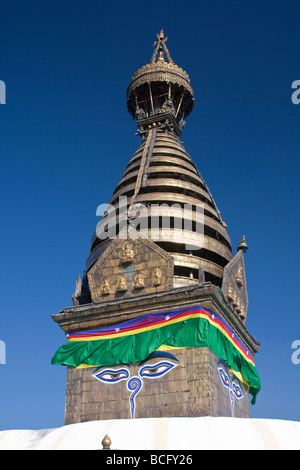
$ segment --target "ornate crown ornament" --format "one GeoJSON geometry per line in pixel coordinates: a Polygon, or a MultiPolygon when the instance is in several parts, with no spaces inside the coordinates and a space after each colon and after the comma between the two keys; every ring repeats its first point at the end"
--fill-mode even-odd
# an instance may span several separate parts
{"type": "Polygon", "coordinates": [[[176,118],[182,119],[188,116],[192,111],[194,104],[194,93],[190,81],[189,75],[181,68],[174,63],[166,45],[167,37],[165,39],[163,29],[157,36],[157,41],[154,42],[155,49],[150,62],[138,69],[132,77],[131,82],[127,90],[127,104],[128,110],[133,117],[138,119],[137,115],[137,111],[144,110],[144,118],[154,114],[158,103],[164,94],[166,99],[172,99],[175,105],[175,110],[176,118]],[[167,61],[165,60],[166,55],[167,61]]]}

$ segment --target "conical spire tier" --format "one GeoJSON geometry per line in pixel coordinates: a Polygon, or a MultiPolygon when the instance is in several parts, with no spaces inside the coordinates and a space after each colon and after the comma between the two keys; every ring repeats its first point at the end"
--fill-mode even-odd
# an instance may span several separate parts
{"type": "Polygon", "coordinates": [[[141,238],[147,238],[172,256],[174,260],[174,287],[196,284],[207,280],[221,287],[224,268],[233,256],[230,238],[215,202],[204,180],[179,139],[184,118],[191,112],[194,103],[193,92],[187,73],[175,65],[166,46],[166,39],[161,31],[154,44],[155,48],[150,63],[137,71],[133,77],[127,92],[129,110],[136,119],[139,127],[138,133],[142,138],[139,146],[127,166],[109,201],[110,208],[114,210],[104,215],[92,239],[91,250],[86,265],[87,273],[110,244],[109,229],[116,237],[124,229],[124,222],[139,231],[141,238]],[[194,243],[197,226],[197,210],[200,206],[203,211],[202,227],[203,235],[199,243],[194,243]],[[165,229],[163,217],[167,211],[169,216],[170,231],[165,229]],[[177,229],[184,218],[187,223],[187,229],[183,230],[177,229]],[[183,210],[187,205],[192,208],[183,215],[183,210]],[[136,215],[141,207],[146,209],[138,216],[136,215]],[[137,217],[140,223],[139,229],[135,226],[137,217]],[[152,223],[154,219],[155,228],[152,223]]]}
{"type": "Polygon", "coordinates": [[[150,62],[139,69],[133,76],[130,84],[127,90],[127,106],[130,113],[137,121],[139,126],[146,129],[148,125],[155,123],[162,122],[168,119],[174,127],[176,133],[180,135],[183,124],[183,120],[191,113],[194,105],[194,94],[188,74],[174,63],[166,45],[167,38],[165,38],[163,30],[160,31],[154,44],[155,49],[150,62]]]}
{"type": "MultiPolygon", "coordinates": [[[[122,224],[121,217],[127,213],[128,219],[134,225],[131,214],[135,214],[140,205],[148,208],[147,215],[149,221],[142,224],[139,231],[141,237],[149,238],[155,243],[173,256],[175,265],[175,286],[188,285],[199,282],[199,269],[203,270],[204,279],[220,286],[223,273],[223,269],[232,257],[231,241],[205,183],[198,171],[193,161],[184,148],[175,134],[162,129],[153,128],[149,130],[148,137],[143,139],[139,147],[129,162],[109,202],[110,206],[116,208],[111,217],[117,222],[116,231],[111,223],[109,214],[103,218],[103,230],[106,223],[117,235],[122,224]],[[190,251],[185,247],[191,244],[192,231],[187,230],[183,232],[176,230],[177,222],[182,216],[182,209],[185,204],[189,204],[194,208],[198,205],[202,205],[204,212],[204,229],[203,244],[199,249],[190,251]],[[171,207],[170,230],[166,231],[161,220],[153,230],[152,219],[161,218],[161,207],[171,207]],[[120,205],[122,198],[126,199],[128,211],[120,205]],[[144,225],[149,227],[144,233],[144,225]]],[[[91,252],[87,262],[87,271],[107,247],[110,240],[101,241],[105,236],[99,238],[95,232],[92,242],[91,252]]],[[[185,214],[190,220],[190,225],[194,227],[196,214],[192,211],[185,214]]],[[[139,220],[143,217],[140,213],[139,220]]]]}

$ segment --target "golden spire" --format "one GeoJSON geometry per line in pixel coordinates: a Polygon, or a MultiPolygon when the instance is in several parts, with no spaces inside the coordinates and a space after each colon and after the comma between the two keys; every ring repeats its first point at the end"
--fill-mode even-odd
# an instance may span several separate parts
{"type": "Polygon", "coordinates": [[[154,42],[153,46],[157,46],[156,47],[152,56],[150,63],[154,63],[157,56],[158,51],[159,52],[159,56],[157,60],[158,64],[164,62],[164,51],[169,61],[169,63],[174,64],[167,47],[165,43],[168,39],[168,37],[164,38],[164,32],[162,29],[158,35],[157,33],[157,38],[158,40],[154,42]]]}
{"type": "Polygon", "coordinates": [[[240,250],[241,250],[245,253],[246,252],[248,248],[247,244],[245,240],[245,235],[244,235],[241,240],[237,247],[238,252],[240,250]]]}

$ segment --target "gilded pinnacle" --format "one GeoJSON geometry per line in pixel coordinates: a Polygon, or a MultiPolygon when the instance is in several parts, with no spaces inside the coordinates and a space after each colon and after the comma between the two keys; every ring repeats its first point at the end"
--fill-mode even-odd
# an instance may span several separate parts
{"type": "Polygon", "coordinates": [[[164,33],[163,28],[158,35],[157,33],[157,35],[158,41],[155,41],[153,45],[154,46],[155,46],[160,42],[166,42],[168,40],[168,36],[167,38],[164,38],[164,33]]]}
{"type": "Polygon", "coordinates": [[[154,63],[158,53],[159,51],[159,56],[157,60],[158,63],[164,62],[164,53],[165,53],[169,61],[169,63],[174,64],[167,47],[165,43],[168,39],[168,37],[164,38],[164,32],[162,29],[159,34],[157,34],[158,41],[154,42],[153,46],[156,46],[155,50],[151,59],[150,63],[154,63]]]}
{"type": "Polygon", "coordinates": [[[246,252],[248,248],[247,244],[245,240],[245,235],[244,235],[241,240],[237,247],[238,252],[240,250],[241,250],[245,253],[246,252]]]}
{"type": "Polygon", "coordinates": [[[106,434],[102,441],[103,450],[104,449],[110,449],[111,444],[111,440],[107,434],[106,434]]]}

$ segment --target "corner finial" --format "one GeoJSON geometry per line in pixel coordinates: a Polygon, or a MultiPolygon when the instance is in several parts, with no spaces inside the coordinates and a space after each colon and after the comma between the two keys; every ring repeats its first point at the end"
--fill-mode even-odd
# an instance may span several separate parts
{"type": "Polygon", "coordinates": [[[245,253],[246,252],[248,248],[247,244],[245,240],[245,235],[244,235],[241,240],[237,247],[238,252],[240,250],[241,250],[245,253]]]}
{"type": "Polygon", "coordinates": [[[106,434],[102,441],[103,450],[104,449],[110,449],[111,444],[111,440],[107,434],[106,434]]]}

